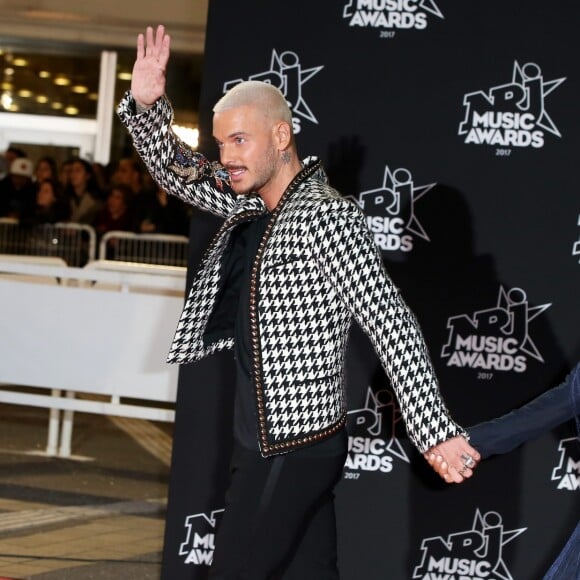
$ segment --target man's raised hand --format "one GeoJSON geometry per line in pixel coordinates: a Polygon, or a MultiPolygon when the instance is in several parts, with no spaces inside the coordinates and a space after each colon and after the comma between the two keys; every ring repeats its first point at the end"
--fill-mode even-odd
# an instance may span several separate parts
{"type": "Polygon", "coordinates": [[[170,36],[165,33],[164,25],[159,25],[154,34],[153,27],[147,27],[145,35],[139,34],[137,40],[137,54],[132,74],[131,91],[136,103],[144,107],[148,107],[154,104],[159,98],[165,94],[166,77],[165,76],[166,68],[170,53],[170,36]]]}

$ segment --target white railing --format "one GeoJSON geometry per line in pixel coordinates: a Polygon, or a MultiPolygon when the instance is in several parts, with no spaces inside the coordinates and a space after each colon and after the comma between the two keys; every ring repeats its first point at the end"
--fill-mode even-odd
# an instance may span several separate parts
{"type": "Polygon", "coordinates": [[[16,262],[12,259],[3,260],[0,256],[0,395],[0,402],[51,408],[46,452],[63,457],[70,456],[74,411],[87,412],[173,422],[178,366],[164,363],[183,303],[186,268],[96,261],[84,269],[44,263],[16,262]]]}

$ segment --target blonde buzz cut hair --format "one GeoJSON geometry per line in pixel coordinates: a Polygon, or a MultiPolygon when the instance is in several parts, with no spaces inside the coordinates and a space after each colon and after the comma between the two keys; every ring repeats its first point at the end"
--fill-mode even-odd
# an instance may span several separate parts
{"type": "Polygon", "coordinates": [[[213,113],[220,113],[232,109],[244,106],[250,106],[258,108],[265,116],[275,121],[283,121],[288,123],[292,129],[292,114],[287,102],[283,94],[279,89],[268,83],[260,81],[243,81],[230,89],[218,100],[213,109],[213,113]]]}

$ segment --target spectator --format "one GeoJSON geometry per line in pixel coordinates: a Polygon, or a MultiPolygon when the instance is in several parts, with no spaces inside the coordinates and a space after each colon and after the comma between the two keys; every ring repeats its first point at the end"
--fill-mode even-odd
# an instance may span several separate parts
{"type": "Polygon", "coordinates": [[[102,207],[102,202],[99,198],[99,192],[94,177],[92,165],[86,161],[79,158],[72,159],[70,174],[70,182],[65,191],[70,203],[71,209],[70,221],[77,223],[84,224],[93,225],[96,218],[102,207]]]}
{"type": "Polygon", "coordinates": [[[60,183],[54,178],[52,179],[44,179],[39,183],[34,206],[29,216],[23,216],[22,222],[26,225],[35,226],[33,225],[51,224],[68,221],[70,214],[70,206],[63,192],[60,183]]]}
{"type": "Polygon", "coordinates": [[[132,219],[130,211],[132,195],[131,189],[127,186],[122,184],[118,184],[111,187],[110,191],[106,199],[105,205],[97,217],[95,223],[95,228],[99,237],[109,231],[131,231],[132,219]]]}
{"type": "Polygon", "coordinates": [[[136,159],[129,157],[126,157],[119,159],[116,169],[112,177],[112,181],[115,183],[120,183],[126,185],[130,188],[134,195],[139,195],[143,190],[143,171],[140,162],[136,159]]]}
{"type": "Polygon", "coordinates": [[[34,179],[37,184],[39,184],[45,180],[57,181],[58,177],[58,171],[57,164],[54,158],[49,156],[44,156],[39,159],[36,164],[34,172],[34,179]]]}
{"type": "MultiPolygon", "coordinates": [[[[106,232],[116,231],[132,231],[133,221],[131,213],[131,204],[133,195],[131,190],[127,185],[121,184],[117,184],[112,186],[105,202],[105,206],[97,218],[95,225],[96,232],[100,239],[106,232]]],[[[115,249],[117,245],[118,239],[108,239],[105,254],[106,259],[113,259],[115,254],[115,249]]]]}
{"type": "Polygon", "coordinates": [[[133,230],[137,232],[141,232],[141,223],[151,214],[152,208],[155,204],[155,195],[152,190],[148,190],[144,188],[144,171],[141,162],[137,159],[130,157],[124,157],[118,160],[116,169],[112,177],[112,182],[125,184],[130,188],[133,194],[132,201],[132,214],[134,219],[133,230]]]}
{"type": "Polygon", "coordinates": [[[22,157],[17,157],[11,163],[9,173],[5,178],[0,181],[0,217],[11,217],[16,219],[20,219],[21,215],[30,213],[31,209],[34,204],[35,190],[32,180],[33,170],[33,164],[28,158],[22,157]]]}
{"type": "Polygon", "coordinates": [[[11,146],[7,148],[4,154],[6,161],[6,167],[9,168],[14,160],[18,158],[24,158],[28,156],[25,151],[19,148],[11,146]]]}
{"type": "Polygon", "coordinates": [[[67,159],[60,165],[59,172],[59,180],[62,187],[66,189],[70,186],[70,175],[73,162],[73,159],[67,159]]]}

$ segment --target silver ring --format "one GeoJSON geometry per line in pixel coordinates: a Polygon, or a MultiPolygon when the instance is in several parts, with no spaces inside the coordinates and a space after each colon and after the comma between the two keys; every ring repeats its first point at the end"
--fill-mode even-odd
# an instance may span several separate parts
{"type": "Polygon", "coordinates": [[[475,462],[474,458],[470,455],[466,454],[461,454],[461,459],[463,460],[464,464],[465,467],[468,468],[472,467],[475,463],[475,462]]]}

